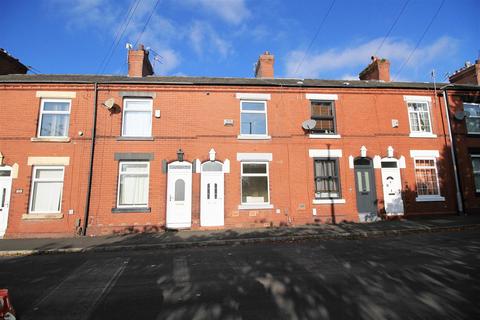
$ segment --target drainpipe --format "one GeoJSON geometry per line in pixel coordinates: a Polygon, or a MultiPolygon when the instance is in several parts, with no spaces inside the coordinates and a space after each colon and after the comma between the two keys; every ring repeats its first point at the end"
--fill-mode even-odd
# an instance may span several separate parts
{"type": "Polygon", "coordinates": [[[97,107],[98,93],[97,81],[94,84],[94,98],[92,132],[91,150],[90,155],[89,173],[88,177],[87,190],[84,215],[82,231],[82,235],[85,236],[88,223],[90,202],[91,196],[92,180],[93,172],[94,156],[96,133],[97,107]]]}
{"type": "Polygon", "coordinates": [[[445,111],[447,121],[449,137],[451,145],[451,154],[455,180],[456,190],[456,195],[458,211],[459,215],[464,215],[464,211],[463,198],[461,191],[461,184],[457,169],[457,164],[458,160],[455,151],[455,140],[453,139],[451,127],[450,116],[449,110],[450,110],[448,98],[447,86],[443,87],[443,95],[445,111]]]}

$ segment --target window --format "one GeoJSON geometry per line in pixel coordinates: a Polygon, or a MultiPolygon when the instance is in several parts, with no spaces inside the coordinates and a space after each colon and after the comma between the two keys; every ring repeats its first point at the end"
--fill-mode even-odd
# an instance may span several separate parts
{"type": "Polygon", "coordinates": [[[52,166],[34,166],[33,169],[31,195],[29,210],[30,213],[60,213],[61,207],[62,195],[64,176],[64,167],[52,166]]]}
{"type": "Polygon", "coordinates": [[[472,103],[465,103],[463,104],[464,110],[467,116],[466,119],[467,133],[469,133],[480,134],[480,104],[472,103]]]}
{"type": "Polygon", "coordinates": [[[129,137],[151,137],[152,133],[152,99],[124,99],[123,117],[122,132],[122,136],[129,137]]]}
{"type": "Polygon", "coordinates": [[[70,113],[71,101],[63,99],[42,99],[41,102],[40,118],[38,132],[38,137],[67,137],[68,135],[70,113]]]}
{"type": "Polygon", "coordinates": [[[477,193],[480,193],[480,155],[471,155],[472,164],[474,180],[475,185],[475,189],[477,193]]]}
{"type": "Polygon", "coordinates": [[[121,208],[124,207],[147,207],[148,203],[149,183],[149,162],[119,162],[119,171],[118,194],[117,207],[121,208]]]}
{"type": "Polygon", "coordinates": [[[431,122],[430,117],[429,106],[427,102],[408,102],[408,109],[409,115],[410,129],[412,133],[428,134],[432,134],[431,122]]]}
{"type": "Polygon", "coordinates": [[[328,134],[335,134],[336,132],[335,118],[334,103],[333,101],[311,101],[311,119],[316,120],[316,126],[312,131],[317,133],[328,134]]]}
{"type": "Polygon", "coordinates": [[[340,198],[340,188],[338,166],[338,159],[328,159],[330,158],[320,159],[318,158],[314,160],[315,189],[315,198],[318,199],[340,198]]]}
{"type": "Polygon", "coordinates": [[[241,163],[241,192],[242,204],[269,204],[270,201],[269,196],[269,186],[268,167],[268,163],[262,162],[248,162],[246,163],[241,163]]]}
{"type": "Polygon", "coordinates": [[[267,136],[267,124],[266,105],[266,101],[241,101],[241,130],[240,134],[243,136],[267,136]]]}
{"type": "Polygon", "coordinates": [[[419,198],[424,197],[439,197],[440,195],[439,184],[438,179],[438,175],[435,158],[415,158],[415,174],[416,180],[417,194],[419,198]]]}

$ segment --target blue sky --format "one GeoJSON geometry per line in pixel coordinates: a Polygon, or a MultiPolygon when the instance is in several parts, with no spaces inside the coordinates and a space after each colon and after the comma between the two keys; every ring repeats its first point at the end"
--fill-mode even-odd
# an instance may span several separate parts
{"type": "Polygon", "coordinates": [[[277,0],[157,0],[115,0],[3,0],[0,15],[0,45],[27,65],[33,66],[42,73],[104,74],[127,74],[125,43],[139,42],[152,49],[161,57],[154,65],[157,75],[217,76],[224,77],[253,77],[253,65],[261,53],[267,50],[275,54],[275,77],[290,77],[330,79],[355,79],[360,71],[369,63],[372,54],[391,60],[391,76],[398,81],[431,81],[430,71],[435,67],[438,81],[445,81],[445,74],[459,68],[468,60],[473,62],[480,56],[480,0],[445,0],[438,14],[425,34],[426,29],[443,0],[367,0],[357,1],[337,0],[297,1],[277,0]],[[119,40],[109,59],[108,53],[117,36],[119,40]],[[387,38],[386,36],[396,18],[400,17],[387,38]],[[130,8],[131,21],[126,26],[127,16],[130,8]],[[145,23],[150,16],[150,21],[142,34],[145,23]],[[102,66],[102,61],[108,61],[108,66],[102,66]]]}

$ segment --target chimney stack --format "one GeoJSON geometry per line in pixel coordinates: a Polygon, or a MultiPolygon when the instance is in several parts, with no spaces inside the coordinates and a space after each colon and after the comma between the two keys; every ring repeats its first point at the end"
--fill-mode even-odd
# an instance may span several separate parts
{"type": "Polygon", "coordinates": [[[360,80],[375,80],[389,82],[390,80],[390,62],[386,59],[381,59],[375,56],[371,57],[372,62],[362,71],[360,72],[359,76],[360,80]]]}
{"type": "Polygon", "coordinates": [[[273,69],[274,61],[274,56],[267,51],[266,51],[261,55],[260,55],[255,67],[255,77],[258,78],[273,78],[274,76],[274,67],[273,69]]]}
{"type": "Polygon", "coordinates": [[[149,60],[149,53],[141,43],[137,50],[129,49],[128,54],[128,77],[144,77],[149,75],[153,75],[153,68],[149,60]]]}
{"type": "Polygon", "coordinates": [[[464,67],[454,72],[449,78],[449,83],[460,84],[467,84],[480,85],[480,59],[475,61],[475,64],[473,64],[468,61],[466,62],[464,67]]]}

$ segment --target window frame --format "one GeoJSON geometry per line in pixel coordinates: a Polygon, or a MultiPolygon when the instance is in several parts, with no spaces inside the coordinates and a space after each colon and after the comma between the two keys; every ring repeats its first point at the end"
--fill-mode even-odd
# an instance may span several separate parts
{"type": "MultiPolygon", "coordinates": [[[[468,123],[467,125],[468,118],[472,118],[479,119],[478,121],[480,121],[480,116],[471,116],[469,115],[465,117],[465,128],[468,135],[480,135],[480,131],[474,131],[470,132],[468,129],[468,123]]],[[[480,109],[480,103],[463,102],[463,104],[462,104],[464,112],[465,112],[465,105],[473,105],[480,109]]]]}
{"type": "Polygon", "coordinates": [[[153,99],[151,98],[126,98],[124,99],[123,100],[122,117],[121,130],[121,137],[130,138],[138,138],[142,139],[147,138],[151,138],[153,134],[153,99]],[[150,127],[150,131],[149,135],[126,135],[124,131],[125,129],[125,119],[126,121],[125,113],[128,112],[146,112],[149,111],[150,127]],[[149,102],[149,110],[142,110],[128,111],[127,106],[128,102],[149,102]]]}
{"type": "Polygon", "coordinates": [[[313,160],[313,165],[314,187],[314,199],[317,200],[340,199],[342,199],[342,191],[340,175],[339,159],[338,158],[328,157],[314,157],[313,160]],[[338,196],[334,197],[330,195],[327,197],[316,196],[321,192],[317,191],[317,178],[324,177],[328,177],[326,176],[317,176],[316,169],[316,162],[319,161],[333,161],[335,162],[335,166],[336,176],[338,188],[338,196]]]}
{"type": "MultiPolygon", "coordinates": [[[[431,113],[431,104],[429,101],[425,100],[416,100],[410,99],[406,101],[407,105],[407,109],[408,117],[409,124],[410,134],[414,136],[432,136],[434,135],[433,130],[433,125],[431,113]],[[419,115],[420,111],[411,111],[410,108],[410,104],[414,104],[412,103],[419,104],[425,104],[427,107],[427,112],[430,130],[431,131],[414,131],[412,128],[412,123],[410,115],[411,113],[415,113],[417,115],[417,119],[420,124],[420,117],[419,115]]],[[[424,112],[426,111],[422,111],[420,112],[424,112]]]]}
{"type": "Polygon", "coordinates": [[[480,192],[480,186],[477,187],[475,177],[476,174],[480,175],[480,171],[475,171],[473,163],[473,159],[479,159],[480,162],[480,154],[470,154],[472,169],[473,183],[474,189],[475,187],[475,191],[478,195],[480,192]]]}
{"type": "Polygon", "coordinates": [[[328,133],[322,132],[318,130],[313,129],[311,130],[312,134],[318,135],[333,136],[338,135],[338,131],[336,115],[336,107],[335,100],[317,99],[311,99],[310,102],[310,119],[315,120],[332,120],[333,122],[333,131],[332,133],[328,133]],[[321,103],[331,103],[332,107],[332,116],[324,116],[314,117],[313,114],[313,103],[316,103],[314,102],[321,103]]]}
{"type": "Polygon", "coordinates": [[[424,156],[420,156],[416,157],[413,157],[414,163],[415,185],[416,189],[415,191],[417,195],[416,197],[417,201],[427,200],[444,200],[444,199],[441,194],[437,161],[436,157],[424,156]],[[418,183],[419,183],[417,179],[417,169],[431,169],[433,168],[435,170],[436,178],[436,182],[438,193],[439,194],[425,195],[420,195],[418,192],[418,183]],[[423,167],[417,167],[417,160],[426,160],[430,161],[433,160],[434,164],[433,166],[423,167]]]}
{"type": "Polygon", "coordinates": [[[69,136],[70,122],[71,114],[71,110],[72,100],[70,99],[63,99],[45,98],[41,98],[39,119],[37,131],[37,137],[40,138],[68,138],[69,136]],[[67,114],[68,116],[68,125],[66,130],[65,135],[60,136],[50,135],[41,135],[42,124],[43,120],[43,115],[45,114],[59,114],[57,115],[67,114]],[[46,111],[44,110],[45,102],[67,102],[68,104],[68,111],[46,111]]]}
{"type": "Polygon", "coordinates": [[[239,164],[241,165],[240,176],[240,200],[241,206],[259,206],[270,205],[271,203],[270,187],[269,170],[269,162],[267,161],[243,161],[239,164]],[[266,176],[267,178],[267,193],[268,197],[267,202],[261,202],[255,203],[243,202],[243,179],[244,175],[246,177],[262,177],[266,176]],[[265,164],[266,166],[266,173],[244,173],[244,164],[265,164]]]}
{"type": "Polygon", "coordinates": [[[268,138],[268,118],[267,105],[267,101],[263,100],[240,100],[240,128],[239,137],[244,138],[268,138]],[[265,133],[263,134],[254,134],[242,133],[242,114],[244,113],[259,114],[264,114],[265,116],[265,133]],[[263,111],[251,110],[243,110],[243,104],[245,103],[260,103],[264,105],[264,109],[263,111]]]}
{"type": "Polygon", "coordinates": [[[57,213],[61,213],[62,207],[63,196],[63,192],[65,173],[65,166],[61,166],[39,165],[34,165],[32,169],[32,174],[30,191],[30,195],[28,211],[29,214],[44,214],[57,213]],[[60,179],[54,179],[36,178],[36,172],[40,169],[62,169],[62,176],[61,180],[62,186],[60,193],[60,205],[58,211],[34,211],[32,210],[35,186],[35,182],[60,182],[60,179]]]}
{"type": "Polygon", "coordinates": [[[121,160],[123,161],[119,161],[118,168],[117,194],[117,198],[116,205],[117,208],[148,208],[149,203],[150,175],[150,162],[148,161],[133,161],[121,160]],[[124,163],[133,164],[147,164],[147,168],[146,169],[148,185],[147,190],[146,204],[144,205],[128,205],[120,204],[120,188],[121,176],[124,175],[139,175],[146,174],[142,172],[128,173],[122,172],[122,164],[126,164],[124,163]]]}

